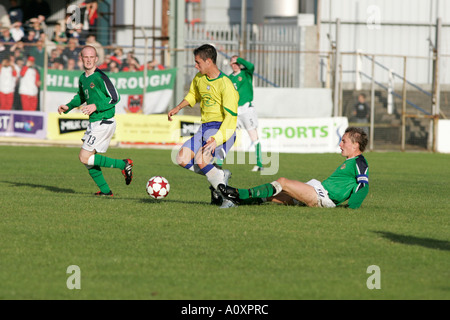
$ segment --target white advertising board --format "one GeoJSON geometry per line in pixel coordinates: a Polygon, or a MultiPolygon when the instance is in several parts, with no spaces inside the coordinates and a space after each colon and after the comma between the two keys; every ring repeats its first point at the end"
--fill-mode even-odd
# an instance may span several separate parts
{"type": "MultiPolygon", "coordinates": [[[[312,118],[308,119],[300,118],[267,118],[259,119],[258,133],[261,144],[262,152],[297,153],[340,153],[339,143],[345,130],[348,126],[348,119],[345,117],[329,117],[327,118],[312,118]]],[[[255,151],[249,150],[251,143],[247,133],[241,130],[239,134],[240,141],[238,151],[255,151]]]]}

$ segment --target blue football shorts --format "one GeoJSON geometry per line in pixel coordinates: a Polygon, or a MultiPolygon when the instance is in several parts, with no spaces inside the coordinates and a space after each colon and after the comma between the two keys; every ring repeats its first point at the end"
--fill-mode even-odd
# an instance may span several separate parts
{"type": "MultiPolygon", "coordinates": [[[[208,123],[203,123],[195,134],[183,144],[182,148],[184,147],[192,150],[196,154],[199,150],[199,149],[205,145],[208,138],[216,134],[220,127],[223,122],[210,122],[208,123]]],[[[217,146],[215,150],[212,155],[215,157],[223,160],[228,152],[231,148],[235,142],[236,138],[236,130],[233,134],[224,144],[217,146]]]]}

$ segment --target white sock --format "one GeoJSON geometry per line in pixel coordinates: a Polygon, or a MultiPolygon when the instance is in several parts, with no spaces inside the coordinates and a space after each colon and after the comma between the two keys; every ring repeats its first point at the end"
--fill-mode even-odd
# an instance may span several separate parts
{"type": "Polygon", "coordinates": [[[280,183],[276,181],[274,181],[270,183],[275,187],[276,191],[272,196],[276,196],[277,195],[282,191],[282,187],[280,183]]]}
{"type": "Polygon", "coordinates": [[[213,187],[213,188],[217,190],[217,186],[222,183],[223,184],[225,184],[225,176],[223,171],[218,169],[214,167],[206,174],[206,176],[209,182],[213,187]]]}
{"type": "Polygon", "coordinates": [[[204,174],[200,169],[198,166],[198,165],[195,164],[188,169],[189,170],[201,175],[205,175],[204,174]]]}
{"type": "Polygon", "coordinates": [[[92,155],[88,158],[88,162],[87,163],[88,165],[93,166],[94,164],[95,156],[94,154],[92,155]]]}

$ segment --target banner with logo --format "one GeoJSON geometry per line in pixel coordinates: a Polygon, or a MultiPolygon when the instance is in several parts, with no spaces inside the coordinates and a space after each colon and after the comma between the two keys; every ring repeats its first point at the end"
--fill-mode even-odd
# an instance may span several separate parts
{"type": "Polygon", "coordinates": [[[47,123],[47,116],[44,112],[14,111],[10,111],[0,110],[0,136],[9,136],[29,138],[44,139],[46,138],[47,128],[46,129],[47,123]]]}
{"type": "Polygon", "coordinates": [[[173,144],[183,143],[188,137],[190,138],[198,129],[200,125],[200,117],[194,116],[175,116],[172,121],[168,121],[167,115],[129,115],[116,115],[117,124],[116,137],[119,141],[123,142],[173,144]]]}
{"type": "MultiPolygon", "coordinates": [[[[194,116],[175,116],[172,121],[168,121],[167,115],[147,115],[125,114],[120,114],[115,116],[117,125],[115,134],[111,143],[117,142],[172,144],[177,144],[182,143],[196,132],[200,125],[200,117],[194,116]]],[[[61,115],[51,112],[48,116],[48,132],[47,136],[49,140],[70,141],[80,141],[89,123],[88,117],[80,112],[61,115]]]]}
{"type": "MultiPolygon", "coordinates": [[[[144,80],[144,72],[125,72],[111,73],[105,72],[111,80],[121,97],[120,101],[116,106],[116,114],[129,113],[144,114],[165,113],[172,97],[176,74],[176,69],[167,69],[165,70],[151,70],[147,71],[147,76],[144,80]]],[[[64,105],[71,101],[78,89],[78,80],[83,71],[69,71],[48,69],[45,85],[47,91],[44,93],[44,81],[42,81],[41,90],[41,101],[45,101],[45,105],[43,109],[49,112],[56,112],[59,105],[64,105]]]]}

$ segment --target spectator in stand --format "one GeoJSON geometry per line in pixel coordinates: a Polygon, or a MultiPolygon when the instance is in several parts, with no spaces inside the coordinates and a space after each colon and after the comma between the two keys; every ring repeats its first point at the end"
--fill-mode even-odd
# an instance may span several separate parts
{"type": "Polygon", "coordinates": [[[22,40],[25,43],[34,43],[38,40],[35,38],[36,34],[35,32],[32,28],[30,31],[29,29],[26,35],[22,40]]]}
{"type": "Polygon", "coordinates": [[[110,55],[106,55],[104,59],[103,63],[98,65],[98,69],[102,70],[103,71],[109,71],[107,70],[108,68],[108,64],[111,62],[110,55]]]}
{"type": "MultiPolygon", "coordinates": [[[[39,40],[42,41],[43,45],[46,50],[48,56],[49,56],[51,51],[59,46],[49,39],[45,33],[42,33],[40,36],[39,40]]],[[[62,45],[58,45],[61,46],[63,48],[64,46],[62,45]]],[[[61,51],[62,53],[62,50],[61,51]]]]}
{"type": "Polygon", "coordinates": [[[23,11],[21,7],[21,6],[18,5],[18,1],[16,0],[10,0],[10,7],[8,11],[9,19],[10,19],[10,23],[13,24],[16,22],[20,22],[22,25],[23,19],[23,11]]]}
{"type": "Polygon", "coordinates": [[[51,66],[49,66],[50,69],[57,70],[63,70],[65,69],[65,65],[62,59],[58,59],[54,61],[51,66]]]}
{"type": "Polygon", "coordinates": [[[364,93],[360,93],[357,98],[357,102],[354,106],[354,109],[353,114],[355,118],[355,120],[368,136],[369,133],[369,126],[368,128],[370,113],[370,108],[366,101],[366,96],[364,93]]]}
{"type": "Polygon", "coordinates": [[[68,59],[72,58],[74,59],[78,59],[81,50],[78,46],[78,42],[76,38],[70,38],[68,41],[67,47],[65,48],[64,49],[62,53],[62,57],[65,67],[67,64],[68,59]]]}
{"type": "Polygon", "coordinates": [[[25,65],[24,60],[23,58],[18,58],[16,59],[12,54],[10,57],[11,65],[13,65],[17,73],[17,76],[15,84],[14,96],[14,100],[13,109],[16,110],[22,110],[22,109],[19,92],[20,72],[24,66],[25,65]]]}
{"type": "Polygon", "coordinates": [[[97,51],[98,59],[98,65],[102,65],[104,62],[105,58],[105,54],[103,46],[96,40],[96,38],[95,34],[91,34],[93,33],[89,34],[88,35],[86,39],[86,45],[90,45],[94,47],[97,51]]]}
{"type": "Polygon", "coordinates": [[[2,27],[1,31],[0,40],[0,59],[4,57],[9,56],[10,50],[14,41],[14,40],[11,35],[10,30],[8,27],[2,27]]]}
{"type": "Polygon", "coordinates": [[[4,58],[1,63],[0,68],[0,110],[12,110],[13,106],[14,98],[14,92],[17,78],[18,74],[11,62],[9,58],[4,58]]]}
{"type": "Polygon", "coordinates": [[[66,33],[69,39],[72,38],[76,38],[78,41],[79,45],[83,45],[85,44],[86,36],[86,31],[82,29],[83,25],[81,23],[77,25],[72,29],[68,29],[67,28],[66,33]]]}
{"type": "Polygon", "coordinates": [[[13,44],[10,49],[10,52],[14,55],[15,59],[25,59],[26,54],[26,50],[22,41],[20,41],[13,44]]]}
{"type": "Polygon", "coordinates": [[[137,71],[140,69],[140,65],[139,62],[135,56],[133,51],[129,51],[131,52],[128,52],[127,57],[124,64],[123,63],[122,71],[137,71]]]}
{"type": "Polygon", "coordinates": [[[4,5],[0,4],[0,27],[5,28],[9,28],[11,24],[8,13],[4,5]]]}
{"type": "Polygon", "coordinates": [[[48,63],[48,67],[51,69],[59,69],[59,64],[63,65],[63,61],[57,48],[55,48],[51,50],[51,51],[48,63]]]}
{"type": "Polygon", "coordinates": [[[126,59],[126,56],[125,56],[122,48],[119,47],[115,49],[113,54],[111,56],[111,60],[112,60],[117,62],[120,69],[122,68],[122,66],[126,59]]]}
{"type": "Polygon", "coordinates": [[[36,45],[32,46],[29,51],[31,56],[32,56],[36,59],[35,62],[36,66],[40,68],[44,68],[45,54],[44,42],[41,40],[40,40],[36,42],[36,45]]]}
{"type": "MultiPolygon", "coordinates": [[[[9,58],[11,66],[13,66],[16,70],[18,77],[23,66],[23,60],[19,59],[17,59],[12,55],[10,55],[9,58]]],[[[17,78],[17,82],[18,80],[20,78],[17,78]]]]}
{"type": "Polygon", "coordinates": [[[65,31],[62,30],[62,25],[58,23],[58,24],[55,25],[53,33],[52,38],[51,40],[56,44],[66,44],[68,40],[65,31]]]}
{"type": "Polygon", "coordinates": [[[45,33],[45,30],[47,30],[47,26],[45,22],[45,17],[42,15],[37,16],[39,17],[31,18],[31,19],[27,21],[28,25],[28,30],[33,30],[35,33],[35,37],[36,41],[40,39],[41,34],[45,33]]]}
{"type": "MultiPolygon", "coordinates": [[[[152,60],[147,62],[147,70],[164,70],[165,68],[164,66],[160,64],[157,60],[152,60]]],[[[144,70],[144,63],[140,68],[139,70],[142,71],[144,70]]]]}
{"type": "Polygon", "coordinates": [[[69,71],[79,70],[79,68],[77,64],[77,61],[73,58],[69,58],[67,62],[66,68],[65,69],[69,71]]]}
{"type": "Polygon", "coordinates": [[[82,12],[82,14],[84,18],[84,30],[86,30],[91,33],[96,32],[97,27],[98,13],[98,2],[95,0],[86,0],[85,2],[81,3],[80,8],[82,12]]]}
{"type": "Polygon", "coordinates": [[[112,73],[115,73],[120,72],[120,69],[116,61],[111,61],[108,66],[108,71],[112,73]]]}
{"type": "Polygon", "coordinates": [[[6,27],[2,27],[1,29],[0,42],[15,42],[11,34],[10,29],[11,28],[6,27]]]}
{"type": "Polygon", "coordinates": [[[27,60],[26,65],[22,69],[20,73],[21,78],[19,85],[19,93],[21,98],[22,108],[25,111],[37,111],[38,107],[38,96],[39,90],[41,83],[39,70],[34,66],[35,58],[31,56],[27,60]]]}
{"type": "Polygon", "coordinates": [[[17,21],[12,24],[10,30],[11,35],[15,42],[22,41],[22,40],[25,36],[25,33],[23,29],[22,24],[21,22],[17,21]]]}
{"type": "Polygon", "coordinates": [[[140,67],[138,64],[131,63],[129,64],[125,67],[122,70],[122,71],[127,72],[134,72],[139,71],[140,67]]]}

